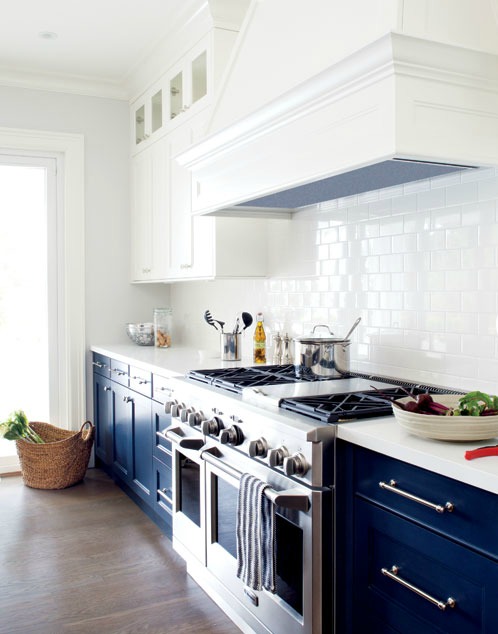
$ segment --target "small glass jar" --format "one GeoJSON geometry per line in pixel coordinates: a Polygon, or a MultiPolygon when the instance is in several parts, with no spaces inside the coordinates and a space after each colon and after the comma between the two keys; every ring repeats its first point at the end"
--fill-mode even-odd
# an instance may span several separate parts
{"type": "Polygon", "coordinates": [[[166,348],[171,347],[172,314],[172,310],[169,308],[154,308],[154,329],[155,347],[166,348]]]}

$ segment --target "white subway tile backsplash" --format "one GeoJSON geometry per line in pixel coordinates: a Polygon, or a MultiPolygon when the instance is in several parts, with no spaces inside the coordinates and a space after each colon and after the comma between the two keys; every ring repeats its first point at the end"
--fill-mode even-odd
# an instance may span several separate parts
{"type": "Polygon", "coordinates": [[[467,182],[445,188],[446,196],[446,206],[457,205],[473,202],[478,200],[478,182],[467,182]]]}
{"type": "Polygon", "coordinates": [[[417,193],[417,209],[422,210],[433,209],[445,206],[445,194],[446,190],[443,188],[438,188],[436,189],[430,189],[426,191],[420,192],[417,193]]]}
{"type": "MultiPolygon", "coordinates": [[[[326,323],[342,333],[359,314],[363,319],[351,350],[352,367],[359,370],[395,375],[409,379],[467,389],[477,388],[498,393],[498,335],[496,323],[498,312],[498,169],[490,168],[447,175],[310,206],[298,214],[286,225],[292,247],[272,260],[293,263],[278,268],[283,271],[317,271],[315,276],[276,276],[263,280],[238,280],[226,290],[227,281],[210,282],[210,292],[219,304],[224,298],[229,312],[264,309],[269,329],[287,330],[292,335],[308,333],[316,323],[326,323]]],[[[197,281],[172,287],[175,314],[203,315],[206,292],[195,293],[197,281]]],[[[199,330],[193,323],[183,330],[193,338],[199,330]]]]}
{"type": "Polygon", "coordinates": [[[478,194],[478,198],[480,201],[489,200],[494,200],[498,199],[498,179],[496,175],[492,178],[488,178],[481,180],[477,184],[478,194]]]}
{"type": "Polygon", "coordinates": [[[451,249],[462,248],[472,248],[477,246],[478,242],[478,228],[474,226],[470,226],[466,227],[456,228],[450,229],[446,229],[446,248],[451,249]]]}
{"type": "Polygon", "coordinates": [[[372,255],[376,255],[391,254],[391,238],[387,236],[385,237],[369,239],[369,253],[372,255]]]}
{"type": "Polygon", "coordinates": [[[407,273],[403,272],[404,273],[391,273],[391,290],[400,292],[405,291],[413,291],[417,290],[418,286],[418,277],[416,272],[411,272],[407,273]]]}
{"type": "Polygon", "coordinates": [[[418,233],[430,230],[431,226],[431,215],[429,211],[423,211],[415,213],[404,216],[404,230],[405,234],[418,233]]]}
{"type": "Polygon", "coordinates": [[[488,200],[479,202],[469,203],[461,206],[461,220],[463,226],[470,225],[474,225],[478,226],[494,224],[496,220],[496,204],[494,200],[488,200]]]}
{"type": "Polygon", "coordinates": [[[492,247],[480,247],[473,249],[461,249],[461,265],[463,270],[476,270],[480,268],[485,268],[494,267],[496,262],[496,250],[492,247]]]}
{"type": "Polygon", "coordinates": [[[461,293],[456,291],[454,292],[438,291],[431,293],[431,300],[430,309],[433,311],[461,311],[461,293]]]}
{"type": "Polygon", "coordinates": [[[478,227],[478,247],[493,246],[498,246],[498,227],[497,223],[492,225],[484,225],[478,227]]]}
{"type": "Polygon", "coordinates": [[[392,237],[392,253],[404,253],[413,252],[417,250],[417,234],[413,233],[414,234],[405,234],[397,235],[392,237]]]}
{"type": "Polygon", "coordinates": [[[452,250],[445,250],[433,251],[431,254],[431,269],[435,271],[440,270],[452,270],[460,267],[461,258],[461,254],[459,250],[456,249],[452,250]]]}
{"type": "Polygon", "coordinates": [[[489,268],[487,269],[483,269],[478,271],[478,289],[485,291],[498,291],[498,269],[493,269],[489,268]]]}
{"type": "Polygon", "coordinates": [[[431,229],[442,229],[462,226],[462,207],[452,207],[450,208],[439,208],[431,211],[431,229]]]}
{"type": "Polygon", "coordinates": [[[454,313],[448,312],[446,315],[446,328],[447,332],[451,332],[465,334],[478,334],[478,317],[476,314],[468,313],[454,313]]]}
{"type": "Polygon", "coordinates": [[[380,272],[402,273],[404,270],[404,258],[402,254],[392,254],[388,255],[380,255],[379,258],[380,272]]]}
{"type": "Polygon", "coordinates": [[[429,251],[440,250],[444,249],[445,241],[445,232],[441,230],[439,231],[426,231],[418,235],[418,249],[421,251],[429,251]]]}
{"type": "Polygon", "coordinates": [[[379,224],[380,232],[380,236],[391,236],[395,235],[402,234],[404,230],[403,223],[403,219],[399,217],[388,217],[380,220],[379,224]]]}

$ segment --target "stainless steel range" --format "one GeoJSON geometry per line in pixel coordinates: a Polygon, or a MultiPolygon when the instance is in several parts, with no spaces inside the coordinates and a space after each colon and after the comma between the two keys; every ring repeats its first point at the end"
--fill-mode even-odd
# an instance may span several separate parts
{"type": "Polygon", "coordinates": [[[360,418],[392,414],[390,398],[428,391],[452,391],[382,377],[354,374],[330,380],[296,376],[293,365],[217,369],[191,372],[184,378],[171,380],[172,398],[166,404],[166,412],[171,414],[171,424],[163,433],[173,444],[173,546],[186,559],[188,571],[243,630],[261,633],[314,634],[333,632],[334,622],[333,588],[334,500],[334,452],[336,424],[360,418]],[[275,540],[276,592],[249,590],[236,576],[237,561],[236,520],[240,477],[245,473],[254,475],[268,485],[265,494],[274,503],[276,536],[275,540]]]}

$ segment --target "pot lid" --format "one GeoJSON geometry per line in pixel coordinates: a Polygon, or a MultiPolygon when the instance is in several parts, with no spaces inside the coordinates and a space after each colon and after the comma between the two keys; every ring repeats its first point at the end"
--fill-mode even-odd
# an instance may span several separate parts
{"type": "Polygon", "coordinates": [[[293,338],[293,340],[297,342],[306,344],[337,343],[344,343],[349,342],[349,339],[345,339],[344,337],[335,337],[333,332],[330,329],[328,325],[320,324],[315,326],[310,334],[293,338]],[[327,333],[316,333],[316,330],[320,328],[323,329],[327,329],[327,333]]]}

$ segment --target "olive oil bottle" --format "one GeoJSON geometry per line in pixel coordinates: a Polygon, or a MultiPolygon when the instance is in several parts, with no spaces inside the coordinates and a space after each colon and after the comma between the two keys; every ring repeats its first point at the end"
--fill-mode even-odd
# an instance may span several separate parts
{"type": "Polygon", "coordinates": [[[253,341],[254,363],[258,364],[262,364],[266,363],[266,336],[263,324],[264,319],[262,313],[258,313],[256,316],[256,327],[254,333],[253,341]]]}

